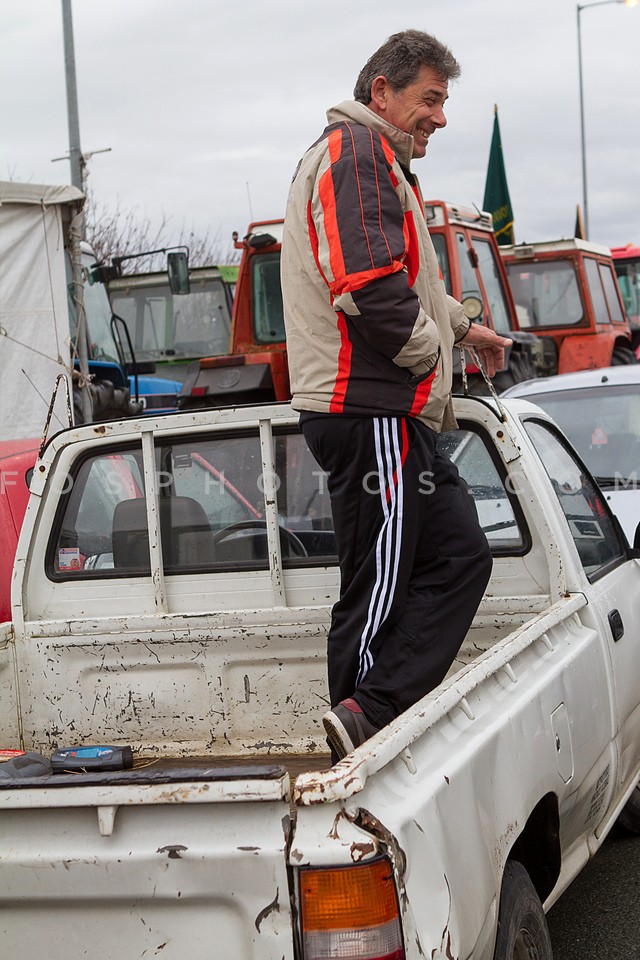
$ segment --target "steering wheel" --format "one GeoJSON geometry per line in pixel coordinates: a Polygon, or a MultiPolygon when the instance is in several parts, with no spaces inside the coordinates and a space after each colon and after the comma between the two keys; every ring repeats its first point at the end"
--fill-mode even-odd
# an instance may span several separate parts
{"type": "MultiPolygon", "coordinates": [[[[228,539],[233,537],[236,532],[246,530],[263,530],[266,532],[266,522],[261,520],[246,520],[244,521],[234,522],[214,533],[213,538],[214,546],[228,539]]],[[[308,553],[303,543],[295,533],[286,527],[279,526],[280,538],[289,545],[290,556],[307,557],[308,553]]]]}

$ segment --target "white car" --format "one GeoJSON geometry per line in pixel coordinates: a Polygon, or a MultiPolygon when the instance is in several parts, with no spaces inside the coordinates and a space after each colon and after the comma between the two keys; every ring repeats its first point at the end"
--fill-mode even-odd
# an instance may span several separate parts
{"type": "Polygon", "coordinates": [[[551,416],[570,440],[604,492],[628,539],[633,544],[640,518],[640,365],[632,364],[576,372],[522,382],[507,389],[501,396],[523,398],[537,404],[551,416]]]}

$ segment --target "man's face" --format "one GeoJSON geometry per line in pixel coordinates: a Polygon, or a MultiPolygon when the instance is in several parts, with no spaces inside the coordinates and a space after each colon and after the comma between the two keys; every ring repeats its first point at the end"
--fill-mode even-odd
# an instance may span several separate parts
{"type": "Polygon", "coordinates": [[[372,98],[368,107],[390,123],[414,137],[413,158],[420,158],[425,155],[429,139],[436,129],[444,127],[447,121],[443,111],[444,104],[448,97],[448,82],[432,69],[422,65],[416,80],[402,90],[394,91],[384,76],[377,77],[372,84],[372,98]]]}

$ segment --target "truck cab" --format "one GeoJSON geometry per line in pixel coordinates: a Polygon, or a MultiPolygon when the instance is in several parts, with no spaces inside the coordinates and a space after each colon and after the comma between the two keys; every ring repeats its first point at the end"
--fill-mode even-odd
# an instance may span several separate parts
{"type": "Polygon", "coordinates": [[[610,248],[580,239],[563,240],[504,246],[499,249],[505,264],[520,327],[544,339],[544,372],[548,375],[636,362],[631,347],[631,332],[614,270],[610,248]]]}

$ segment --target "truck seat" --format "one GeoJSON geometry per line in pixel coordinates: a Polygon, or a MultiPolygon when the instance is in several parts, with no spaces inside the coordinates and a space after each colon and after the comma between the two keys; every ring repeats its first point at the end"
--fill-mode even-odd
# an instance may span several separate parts
{"type": "MultiPolygon", "coordinates": [[[[165,569],[210,565],[214,557],[213,537],[208,518],[202,506],[195,500],[188,497],[177,496],[159,499],[160,518],[164,563],[165,569]]],[[[150,569],[146,505],[145,498],[135,498],[122,501],[116,505],[113,518],[112,538],[114,565],[116,569],[126,569],[148,574],[150,569]]]]}

